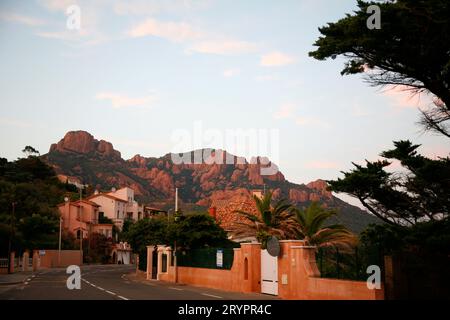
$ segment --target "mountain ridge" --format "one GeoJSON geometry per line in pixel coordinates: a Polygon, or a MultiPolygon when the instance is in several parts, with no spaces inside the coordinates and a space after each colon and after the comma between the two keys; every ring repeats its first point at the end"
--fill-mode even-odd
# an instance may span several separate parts
{"type": "Polygon", "coordinates": [[[245,158],[233,155],[223,150],[206,148],[183,153],[185,157],[191,159],[190,163],[174,163],[172,152],[160,157],[144,157],[138,154],[127,160],[122,159],[120,151],[115,150],[110,142],[95,139],[90,133],[83,131],[69,131],[57,144],[52,144],[48,153],[42,156],[46,162],[54,168],[60,179],[86,183],[97,189],[128,186],[134,189],[138,198],[142,201],[168,205],[173,202],[175,188],[179,188],[179,197],[182,202],[203,208],[207,208],[213,200],[225,200],[237,195],[248,194],[251,190],[267,188],[273,191],[274,199],[287,198],[298,207],[305,207],[313,201],[318,201],[331,208],[339,208],[338,220],[354,225],[352,229],[359,232],[369,223],[376,223],[377,219],[365,212],[335,197],[327,188],[327,183],[321,179],[305,184],[296,184],[287,180],[280,170],[271,176],[261,176],[261,169],[271,164],[260,161],[265,157],[255,157],[248,162],[245,158]],[[194,159],[202,159],[197,163],[192,163],[194,159]]]}

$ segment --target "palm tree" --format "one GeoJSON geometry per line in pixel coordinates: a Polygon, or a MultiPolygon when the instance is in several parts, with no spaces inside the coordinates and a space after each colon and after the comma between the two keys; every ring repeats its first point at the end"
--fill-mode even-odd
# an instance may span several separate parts
{"type": "Polygon", "coordinates": [[[356,236],[349,231],[346,227],[340,224],[325,225],[325,222],[338,213],[336,211],[323,208],[318,202],[314,202],[305,210],[300,210],[296,208],[294,210],[296,214],[296,221],[298,225],[299,237],[300,239],[305,240],[308,245],[320,247],[334,246],[347,247],[351,247],[355,245],[357,240],[356,236]]]}
{"type": "Polygon", "coordinates": [[[284,199],[280,200],[272,206],[272,192],[267,192],[262,199],[254,195],[253,198],[258,214],[257,216],[249,212],[238,210],[234,211],[240,214],[252,223],[246,223],[236,222],[233,232],[237,235],[242,236],[254,236],[262,245],[262,249],[266,248],[267,241],[271,236],[275,236],[279,239],[285,239],[294,238],[298,231],[295,219],[295,215],[292,211],[292,205],[284,199]]]}

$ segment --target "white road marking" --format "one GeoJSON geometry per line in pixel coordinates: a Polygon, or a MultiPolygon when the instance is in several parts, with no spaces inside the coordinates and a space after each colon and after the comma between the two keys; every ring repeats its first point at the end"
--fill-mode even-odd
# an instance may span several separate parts
{"type": "Polygon", "coordinates": [[[220,299],[224,299],[222,297],[218,296],[205,293],[202,293],[202,295],[211,297],[220,299]]]}
{"type": "Polygon", "coordinates": [[[183,291],[183,289],[173,287],[169,287],[169,289],[180,291],[183,291]]]}
{"type": "MultiPolygon", "coordinates": [[[[81,280],[93,287],[99,290],[103,291],[107,293],[118,297],[119,298],[123,300],[130,300],[113,292],[105,289],[90,282],[85,279],[82,278],[81,280]]],[[[125,275],[126,274],[122,275],[125,276],[125,275]]],[[[92,273],[94,273],[93,271],[92,273]]]]}

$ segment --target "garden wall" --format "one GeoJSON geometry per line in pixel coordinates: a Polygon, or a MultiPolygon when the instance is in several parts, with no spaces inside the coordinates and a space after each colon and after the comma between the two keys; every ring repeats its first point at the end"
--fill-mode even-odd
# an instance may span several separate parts
{"type": "MultiPolygon", "coordinates": [[[[44,250],[45,254],[40,257],[39,268],[45,268],[66,267],[72,265],[78,265],[78,266],[82,265],[81,252],[78,250],[61,250],[61,260],[59,264],[59,250],[44,250]]],[[[35,251],[34,255],[35,254],[39,254],[39,251],[35,251]]]]}
{"type": "MultiPolygon", "coordinates": [[[[278,259],[278,296],[283,299],[312,300],[379,300],[384,299],[384,288],[374,290],[368,289],[365,281],[355,281],[321,278],[315,259],[315,248],[306,246],[303,241],[293,240],[281,241],[281,254],[278,259]]],[[[226,291],[249,293],[261,293],[261,249],[260,244],[242,244],[240,249],[234,249],[234,260],[231,270],[227,270],[185,267],[168,267],[166,272],[161,272],[160,259],[158,259],[158,269],[157,280],[175,282],[197,286],[218,289],[226,291]]],[[[159,246],[158,251],[158,257],[167,250],[171,251],[169,247],[159,246]]],[[[152,256],[153,247],[148,247],[148,256],[152,256]]],[[[147,269],[147,279],[152,279],[147,269]]],[[[151,267],[151,261],[147,265],[151,267]]]]}

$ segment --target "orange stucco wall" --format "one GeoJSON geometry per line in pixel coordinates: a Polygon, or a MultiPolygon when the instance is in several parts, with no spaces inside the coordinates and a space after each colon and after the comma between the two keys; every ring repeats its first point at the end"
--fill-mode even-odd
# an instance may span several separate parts
{"type": "Polygon", "coordinates": [[[61,262],[59,265],[59,259],[58,250],[45,250],[45,255],[41,256],[40,255],[40,259],[39,268],[66,267],[72,265],[81,265],[81,254],[79,250],[61,250],[61,262]]]}
{"type": "Polygon", "coordinates": [[[239,291],[233,285],[233,275],[231,270],[204,269],[202,268],[178,267],[178,279],[179,283],[188,284],[204,287],[211,288],[215,288],[227,291],[239,291]]]}
{"type": "MultiPolygon", "coordinates": [[[[384,298],[384,289],[372,290],[367,288],[366,282],[321,278],[315,259],[315,248],[305,246],[303,241],[295,240],[280,241],[281,247],[281,253],[278,259],[278,296],[283,299],[314,300],[376,300],[384,298]]],[[[178,283],[237,292],[261,292],[261,249],[260,244],[242,244],[240,249],[235,249],[232,270],[209,269],[201,268],[178,267],[178,283]]],[[[158,280],[175,282],[175,267],[169,267],[167,273],[158,273],[158,280]]]]}
{"type": "Polygon", "coordinates": [[[315,248],[305,246],[303,242],[299,241],[281,241],[282,254],[278,260],[279,292],[279,296],[284,299],[313,300],[378,300],[384,298],[384,292],[383,288],[376,290],[367,289],[366,281],[356,281],[332,279],[320,278],[320,274],[315,259],[315,248]]]}
{"type": "MultiPolygon", "coordinates": [[[[261,290],[260,283],[261,273],[260,248],[260,244],[242,244],[240,249],[235,249],[232,270],[211,269],[201,268],[178,267],[177,277],[179,283],[218,289],[227,291],[246,292],[258,292],[261,290]],[[247,272],[243,269],[247,266],[247,272]],[[244,262],[247,258],[247,264],[244,262]],[[247,278],[244,277],[246,273],[247,278]]],[[[158,273],[158,280],[174,282],[176,277],[175,272],[175,267],[169,267],[167,273],[158,273]]]]}

